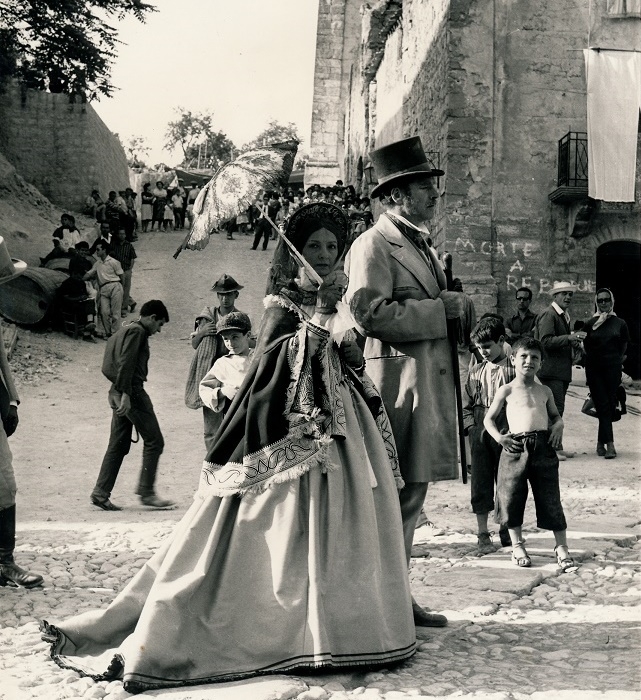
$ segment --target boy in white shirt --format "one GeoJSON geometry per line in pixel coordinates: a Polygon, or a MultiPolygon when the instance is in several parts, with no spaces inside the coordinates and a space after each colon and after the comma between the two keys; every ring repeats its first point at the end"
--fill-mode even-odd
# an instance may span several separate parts
{"type": "Polygon", "coordinates": [[[246,313],[234,311],[220,318],[216,325],[216,331],[223,339],[224,344],[228,350],[228,354],[219,358],[201,381],[199,387],[199,392],[201,399],[206,406],[215,412],[226,412],[243,381],[250,364],[252,352],[250,348],[251,321],[246,313]]]}

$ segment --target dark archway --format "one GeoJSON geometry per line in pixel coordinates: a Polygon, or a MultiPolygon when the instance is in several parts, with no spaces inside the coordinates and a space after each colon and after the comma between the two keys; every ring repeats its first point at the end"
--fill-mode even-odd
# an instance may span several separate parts
{"type": "Polygon", "coordinates": [[[631,341],[624,366],[625,371],[634,379],[641,379],[640,337],[641,333],[641,246],[638,242],[618,240],[606,243],[598,247],[596,261],[596,288],[605,287],[611,289],[615,299],[615,312],[627,322],[631,336],[631,341]]]}

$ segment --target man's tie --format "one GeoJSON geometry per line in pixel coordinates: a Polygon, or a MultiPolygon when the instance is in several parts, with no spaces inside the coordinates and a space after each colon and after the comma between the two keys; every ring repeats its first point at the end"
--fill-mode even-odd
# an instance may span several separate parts
{"type": "Polygon", "coordinates": [[[420,231],[409,226],[399,219],[393,216],[388,214],[390,219],[406,238],[408,238],[423,255],[429,270],[436,280],[437,277],[435,269],[428,251],[428,247],[426,242],[420,232],[420,231]]]}

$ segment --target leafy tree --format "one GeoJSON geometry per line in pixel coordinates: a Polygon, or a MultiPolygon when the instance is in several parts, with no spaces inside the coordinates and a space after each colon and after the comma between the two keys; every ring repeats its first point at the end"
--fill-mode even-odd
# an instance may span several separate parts
{"type": "Polygon", "coordinates": [[[213,127],[213,115],[209,112],[195,113],[180,107],[175,110],[180,118],[168,123],[165,146],[171,150],[177,146],[181,147],[183,154],[182,167],[197,167],[214,170],[232,159],[237,150],[232,141],[221,131],[215,131],[213,127]]]}
{"type": "Polygon", "coordinates": [[[147,165],[144,159],[148,157],[150,151],[150,147],[147,144],[145,137],[139,135],[135,136],[131,136],[123,145],[127,156],[129,167],[134,168],[141,168],[147,165]]]}
{"type": "Polygon", "coordinates": [[[298,131],[297,126],[291,122],[285,125],[281,124],[276,120],[271,120],[266,128],[253,140],[243,146],[242,151],[269,145],[275,143],[291,140],[301,141],[298,131]]]}
{"type": "Polygon", "coordinates": [[[109,21],[120,21],[132,14],[139,22],[144,22],[147,14],[157,10],[154,6],[140,0],[0,0],[0,88],[11,78],[16,77],[24,87],[80,96],[83,101],[97,99],[102,95],[111,96],[114,90],[111,80],[111,70],[118,42],[116,29],[109,21]]]}

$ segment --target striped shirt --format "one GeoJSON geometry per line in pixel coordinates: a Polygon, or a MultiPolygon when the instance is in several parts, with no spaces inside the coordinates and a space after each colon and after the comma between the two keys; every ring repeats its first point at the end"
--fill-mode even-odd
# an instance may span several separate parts
{"type": "Polygon", "coordinates": [[[121,263],[123,271],[131,269],[133,261],[137,256],[134,248],[132,244],[126,240],[121,242],[119,241],[110,246],[110,256],[121,263]]]}
{"type": "Polygon", "coordinates": [[[496,363],[486,360],[471,367],[467,379],[463,396],[463,417],[464,427],[468,428],[475,425],[474,407],[489,408],[499,388],[515,379],[515,371],[509,357],[507,356],[496,363]]]}

